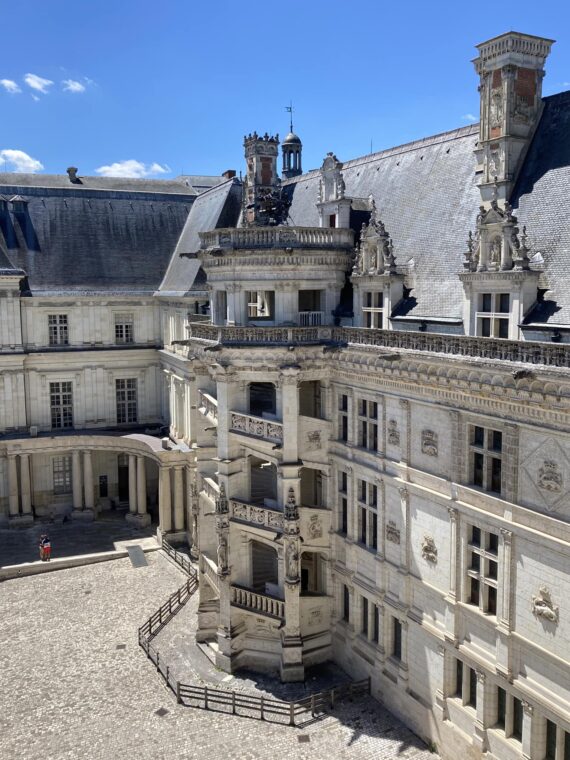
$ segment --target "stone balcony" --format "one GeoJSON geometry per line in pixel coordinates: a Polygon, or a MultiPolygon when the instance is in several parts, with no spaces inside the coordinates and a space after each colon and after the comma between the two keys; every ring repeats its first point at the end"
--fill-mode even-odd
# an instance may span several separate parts
{"type": "Polygon", "coordinates": [[[240,249],[308,249],[312,248],[323,249],[344,249],[352,250],[354,246],[354,233],[351,229],[335,228],[275,226],[277,227],[228,228],[200,233],[202,251],[219,252],[240,249]]]}
{"type": "Polygon", "coordinates": [[[250,589],[238,585],[232,584],[231,589],[231,605],[259,614],[282,620],[285,618],[285,602],[281,599],[265,594],[258,593],[250,589]]]}
{"type": "MultiPolygon", "coordinates": [[[[270,346],[278,347],[301,345],[326,345],[337,347],[366,346],[395,351],[409,351],[496,361],[510,361],[516,363],[566,368],[570,367],[570,344],[510,340],[494,338],[350,327],[272,327],[220,326],[189,321],[189,343],[201,343],[208,348],[270,346]]],[[[398,359],[397,355],[392,354],[391,359],[398,359]]]]}
{"type": "Polygon", "coordinates": [[[283,424],[277,421],[243,413],[231,411],[230,414],[230,432],[242,434],[276,444],[282,444],[283,440],[283,424]]]}
{"type": "Polygon", "coordinates": [[[198,389],[198,394],[200,399],[200,403],[198,407],[198,411],[216,425],[218,421],[218,403],[216,399],[204,391],[198,389]]]}
{"type": "Polygon", "coordinates": [[[265,528],[274,531],[283,532],[284,518],[282,511],[259,505],[255,505],[239,499],[233,498],[229,500],[230,518],[237,521],[245,523],[257,528],[265,528]]]}

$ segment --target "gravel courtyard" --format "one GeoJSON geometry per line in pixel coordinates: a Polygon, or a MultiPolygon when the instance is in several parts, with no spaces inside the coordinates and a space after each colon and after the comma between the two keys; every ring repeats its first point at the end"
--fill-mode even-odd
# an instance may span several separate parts
{"type": "Polygon", "coordinates": [[[340,758],[386,760],[395,759],[434,760],[424,744],[378,704],[368,698],[345,704],[335,714],[300,730],[178,706],[137,645],[137,628],[184,580],[184,575],[159,552],[147,554],[148,566],[135,569],[128,558],[0,583],[0,666],[3,680],[0,701],[0,757],[12,760],[114,760],[124,756],[136,760],[191,760],[198,758],[233,760],[282,757],[330,760],[340,758]],[[161,708],[167,711],[162,717],[155,712],[161,708]]]}

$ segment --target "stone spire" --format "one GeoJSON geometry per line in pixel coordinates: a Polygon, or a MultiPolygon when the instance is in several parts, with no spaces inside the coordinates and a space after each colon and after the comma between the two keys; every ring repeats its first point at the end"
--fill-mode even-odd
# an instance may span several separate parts
{"type": "Polygon", "coordinates": [[[480,78],[480,124],[479,141],[476,150],[478,170],[482,174],[480,185],[482,199],[487,208],[492,199],[495,183],[497,187],[497,200],[502,205],[510,196],[523,157],[532,137],[542,111],[542,80],[544,73],[543,66],[554,40],[513,32],[509,32],[477,45],[479,56],[473,61],[480,78]]]}

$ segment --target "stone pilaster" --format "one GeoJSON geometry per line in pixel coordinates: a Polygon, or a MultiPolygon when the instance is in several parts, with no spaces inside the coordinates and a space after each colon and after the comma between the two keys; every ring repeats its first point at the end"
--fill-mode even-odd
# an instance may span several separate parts
{"type": "Polygon", "coordinates": [[[184,476],[183,469],[183,465],[176,465],[174,468],[174,531],[178,533],[184,531],[184,495],[183,480],[184,476]]]}
{"type": "Polygon", "coordinates": [[[282,651],[280,672],[282,681],[287,682],[304,680],[304,673],[300,618],[300,519],[293,488],[290,488],[284,513],[284,532],[283,537],[285,564],[285,579],[284,583],[285,601],[285,620],[281,635],[282,641],[282,651]]]}
{"type": "Polygon", "coordinates": [[[170,468],[167,466],[162,466],[159,471],[159,526],[160,530],[163,535],[170,533],[172,529],[171,489],[171,479],[170,468]]]}
{"type": "Polygon", "coordinates": [[[218,539],[217,556],[217,567],[219,594],[219,614],[217,634],[218,651],[216,653],[216,666],[227,672],[231,672],[231,576],[229,534],[229,507],[224,484],[221,483],[219,496],[215,502],[215,511],[216,531],[218,539]]]}

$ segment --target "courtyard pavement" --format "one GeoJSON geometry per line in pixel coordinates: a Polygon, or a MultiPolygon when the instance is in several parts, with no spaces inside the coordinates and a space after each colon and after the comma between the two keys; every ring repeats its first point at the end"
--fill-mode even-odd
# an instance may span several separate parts
{"type": "Polygon", "coordinates": [[[52,546],[52,559],[104,552],[115,551],[115,543],[150,537],[156,535],[156,524],[142,529],[129,525],[125,519],[125,513],[108,511],[92,522],[83,523],[71,520],[65,522],[35,521],[34,525],[25,529],[14,529],[4,528],[0,529],[0,567],[39,561],[39,537],[45,532],[49,535],[52,546]]]}
{"type": "MultiPolygon", "coordinates": [[[[0,692],[0,757],[10,760],[110,760],[125,756],[134,760],[247,760],[282,757],[317,760],[349,759],[354,760],[434,760],[424,744],[380,705],[368,697],[339,705],[334,715],[301,729],[179,706],[137,644],[137,627],[185,580],[181,572],[160,551],[147,554],[148,566],[136,568],[126,559],[0,582],[0,665],[3,683],[0,692]]],[[[189,605],[170,622],[173,638],[180,634],[192,609],[189,605]]],[[[209,667],[199,664],[196,677],[203,678],[209,667]]],[[[205,656],[196,650],[197,663],[207,662],[205,656]]],[[[234,681],[223,684],[236,689],[234,681]]]]}

